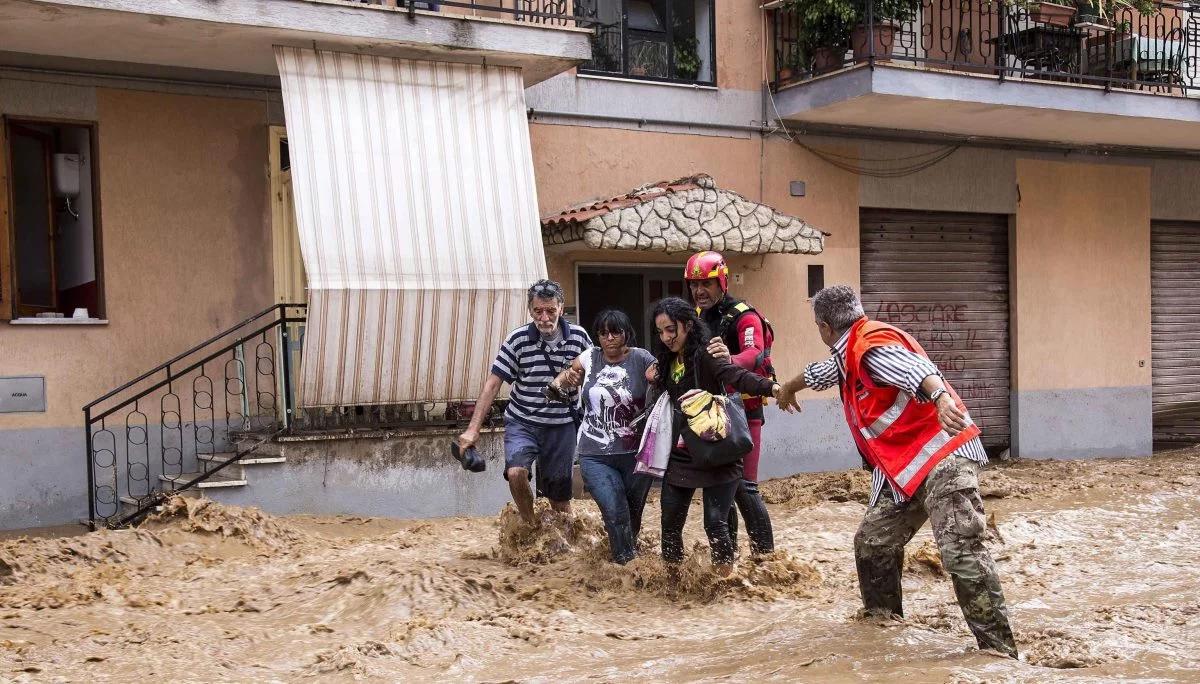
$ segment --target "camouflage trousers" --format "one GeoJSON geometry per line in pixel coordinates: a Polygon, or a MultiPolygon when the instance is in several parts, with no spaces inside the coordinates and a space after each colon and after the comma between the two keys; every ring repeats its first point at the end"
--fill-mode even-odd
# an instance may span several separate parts
{"type": "Polygon", "coordinates": [[[901,577],[905,546],[928,518],[945,569],[951,577],[957,599],[967,623],[982,648],[991,648],[1015,657],[1017,652],[997,571],[984,543],[986,523],[977,480],[978,464],[966,458],[952,456],[944,459],[931,472],[909,501],[897,505],[887,491],[867,512],[854,538],[854,548],[861,595],[866,609],[903,615],[901,577]]]}

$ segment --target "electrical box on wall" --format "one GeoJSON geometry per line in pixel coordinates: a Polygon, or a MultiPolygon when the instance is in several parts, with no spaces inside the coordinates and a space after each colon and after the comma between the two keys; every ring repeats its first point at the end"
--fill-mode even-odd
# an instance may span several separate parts
{"type": "Polygon", "coordinates": [[[46,408],[45,393],[45,382],[43,376],[27,376],[25,377],[0,377],[0,413],[35,412],[45,412],[46,408]]]}
{"type": "Polygon", "coordinates": [[[60,154],[53,154],[53,192],[56,197],[75,198],[80,195],[80,180],[82,163],[82,156],[78,154],[60,154]]]}

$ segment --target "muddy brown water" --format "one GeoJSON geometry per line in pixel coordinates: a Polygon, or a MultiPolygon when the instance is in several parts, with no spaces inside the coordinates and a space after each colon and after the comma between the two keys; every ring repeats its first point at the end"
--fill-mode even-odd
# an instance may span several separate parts
{"type": "MultiPolygon", "coordinates": [[[[866,500],[866,472],[802,475],[765,484],[780,550],[769,558],[749,559],[744,544],[736,575],[723,579],[710,572],[696,505],[685,535],[695,546],[680,573],[668,574],[656,557],[657,533],[643,533],[645,556],[622,568],[606,562],[606,542],[593,505],[582,501],[572,522],[544,509],[540,531],[524,529],[508,510],[497,517],[409,521],[344,517],[270,517],[257,511],[181,499],[140,529],[0,541],[0,681],[159,680],[185,681],[289,681],[315,676],[336,681],[479,681],[646,680],[992,682],[1200,681],[1200,497],[1200,452],[1187,450],[1146,459],[1081,462],[1022,462],[987,470],[981,485],[992,522],[989,543],[1000,570],[1023,660],[1017,662],[977,649],[962,620],[926,527],[910,545],[904,579],[906,619],[861,619],[850,544],[866,500]]],[[[656,529],[658,507],[652,500],[645,519],[656,529]]]]}

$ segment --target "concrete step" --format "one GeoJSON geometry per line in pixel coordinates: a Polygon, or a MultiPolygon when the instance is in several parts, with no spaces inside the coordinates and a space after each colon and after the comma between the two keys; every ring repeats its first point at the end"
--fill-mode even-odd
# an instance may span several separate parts
{"type": "MultiPolygon", "coordinates": [[[[286,458],[280,455],[259,453],[261,450],[248,454],[236,463],[244,466],[249,465],[273,464],[286,462],[286,458]]],[[[217,464],[223,463],[233,458],[236,454],[233,452],[222,452],[213,454],[198,454],[197,459],[201,461],[217,464]]]]}
{"type": "MultiPolygon", "coordinates": [[[[205,489],[231,487],[239,487],[247,485],[247,481],[240,477],[229,477],[223,471],[210,478],[195,485],[196,488],[205,489]]],[[[183,485],[200,475],[200,473],[184,473],[180,475],[171,476],[161,475],[160,480],[173,487],[183,485]]]]}
{"type": "Polygon", "coordinates": [[[253,439],[235,439],[231,440],[230,451],[242,451],[252,449],[254,453],[259,455],[278,456],[281,454],[281,445],[273,441],[263,441],[262,438],[258,437],[253,439]]]}
{"type": "MultiPolygon", "coordinates": [[[[120,499],[120,509],[119,518],[123,518],[132,514],[138,510],[140,504],[137,498],[123,495],[120,499]]],[[[156,513],[161,511],[161,504],[154,507],[152,512],[156,513]]]]}
{"type": "MultiPolygon", "coordinates": [[[[130,496],[123,496],[119,497],[120,509],[116,519],[123,518],[136,512],[141,504],[138,498],[130,496]]],[[[201,498],[201,493],[199,489],[193,488],[193,489],[177,492],[169,492],[169,494],[189,498],[201,498]]],[[[159,505],[154,507],[153,512],[158,513],[163,508],[159,505]]]]}

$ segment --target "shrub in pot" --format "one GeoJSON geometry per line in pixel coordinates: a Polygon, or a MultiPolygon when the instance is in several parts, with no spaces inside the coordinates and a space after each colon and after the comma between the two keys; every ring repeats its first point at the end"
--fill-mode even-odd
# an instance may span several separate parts
{"type": "Polygon", "coordinates": [[[891,59],[896,41],[896,36],[904,22],[910,22],[915,19],[921,6],[921,0],[866,0],[872,3],[871,17],[873,24],[869,28],[865,2],[856,3],[856,21],[851,36],[851,44],[856,62],[866,61],[872,53],[871,37],[873,32],[873,50],[876,60],[887,61],[891,59]]]}
{"type": "Polygon", "coordinates": [[[842,65],[850,38],[851,28],[856,18],[856,0],[789,0],[782,7],[798,16],[799,23],[796,41],[797,63],[793,68],[810,68],[813,73],[818,74],[834,70],[842,65]]]}

